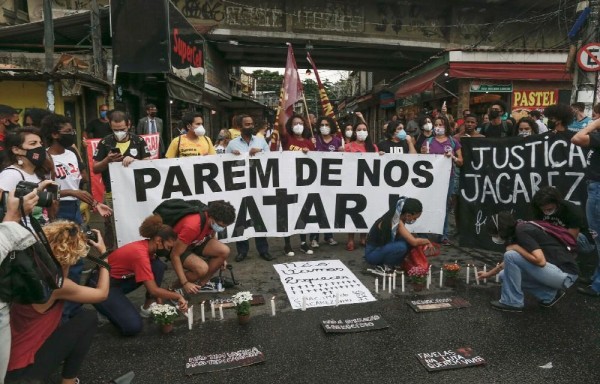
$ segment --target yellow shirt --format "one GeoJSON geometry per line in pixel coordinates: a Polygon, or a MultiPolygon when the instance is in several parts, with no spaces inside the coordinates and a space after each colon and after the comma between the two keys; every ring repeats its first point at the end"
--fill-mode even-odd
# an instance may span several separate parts
{"type": "Polygon", "coordinates": [[[216,152],[211,139],[206,136],[198,137],[197,140],[190,140],[186,135],[182,135],[172,140],[170,144],[165,156],[167,158],[211,155],[216,154],[216,152]]]}
{"type": "Polygon", "coordinates": [[[116,142],[116,147],[120,149],[120,153],[123,154],[127,151],[130,145],[130,140],[129,140],[125,142],[116,142]]]}
{"type": "Polygon", "coordinates": [[[241,131],[239,129],[231,128],[227,131],[229,131],[231,135],[231,139],[234,139],[241,135],[241,131]]]}

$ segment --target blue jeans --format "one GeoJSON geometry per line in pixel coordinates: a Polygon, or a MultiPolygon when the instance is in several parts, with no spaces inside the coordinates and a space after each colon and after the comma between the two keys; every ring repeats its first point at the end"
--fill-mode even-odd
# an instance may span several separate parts
{"type": "MultiPolygon", "coordinates": [[[[262,255],[269,252],[269,247],[267,238],[263,237],[255,237],[254,239],[256,248],[259,254],[262,255]]],[[[247,254],[249,251],[249,240],[242,240],[237,242],[236,243],[236,247],[238,254],[247,254]]]]}
{"type": "Polygon", "coordinates": [[[366,262],[372,265],[377,265],[398,266],[401,264],[408,253],[409,247],[408,243],[403,238],[399,238],[382,246],[377,246],[367,242],[365,250],[365,258],[366,262]]]}
{"type": "Polygon", "coordinates": [[[589,228],[594,238],[599,258],[598,259],[598,265],[592,277],[592,289],[600,293],[600,236],[597,235],[600,233],[600,182],[590,182],[587,189],[588,197],[586,207],[586,214],[589,228]]]}
{"type": "MultiPolygon", "coordinates": [[[[142,319],[139,313],[139,310],[125,295],[135,290],[144,283],[135,282],[135,277],[124,279],[111,278],[111,284],[107,300],[103,302],[94,305],[97,311],[107,317],[113,325],[117,327],[123,336],[132,336],[141,332],[143,327],[142,319]]],[[[167,265],[157,258],[150,263],[156,284],[160,287],[167,265]]],[[[97,275],[92,275],[87,285],[97,286],[97,275]]],[[[146,292],[146,299],[151,296],[146,292]]]]}
{"type": "Polygon", "coordinates": [[[565,273],[556,266],[550,263],[546,263],[544,267],[537,266],[528,261],[516,251],[507,251],[504,255],[504,269],[500,274],[500,278],[502,283],[500,303],[515,307],[524,307],[524,291],[533,295],[541,301],[548,303],[554,299],[559,289],[565,289],[571,286],[577,280],[577,275],[565,273]]]}

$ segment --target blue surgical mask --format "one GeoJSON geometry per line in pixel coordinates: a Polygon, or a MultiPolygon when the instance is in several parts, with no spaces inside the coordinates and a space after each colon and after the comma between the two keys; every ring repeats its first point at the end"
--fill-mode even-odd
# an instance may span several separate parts
{"type": "Polygon", "coordinates": [[[405,140],[407,136],[407,134],[405,130],[400,130],[402,131],[399,131],[396,135],[399,140],[405,140]]]}
{"type": "Polygon", "coordinates": [[[212,230],[218,233],[219,232],[221,232],[226,228],[219,225],[215,222],[214,221],[211,225],[212,230]]]}
{"type": "Polygon", "coordinates": [[[107,117],[107,113],[109,112],[105,111],[100,111],[100,116],[103,120],[104,119],[107,117]]]}

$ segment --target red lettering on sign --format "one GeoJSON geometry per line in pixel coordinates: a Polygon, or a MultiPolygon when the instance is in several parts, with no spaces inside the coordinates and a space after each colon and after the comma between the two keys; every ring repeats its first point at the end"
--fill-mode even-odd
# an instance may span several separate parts
{"type": "Polygon", "coordinates": [[[176,55],[180,58],[182,63],[191,65],[192,67],[199,68],[202,66],[202,59],[203,55],[202,50],[196,47],[189,44],[181,38],[180,33],[178,28],[173,28],[173,50],[176,55]]]}

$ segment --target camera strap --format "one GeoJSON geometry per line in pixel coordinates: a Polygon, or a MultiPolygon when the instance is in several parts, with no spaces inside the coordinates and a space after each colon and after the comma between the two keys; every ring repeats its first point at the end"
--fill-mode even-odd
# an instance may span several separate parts
{"type": "Polygon", "coordinates": [[[110,271],[110,266],[106,261],[92,255],[89,255],[85,258],[93,262],[99,266],[104,268],[110,271]]]}

